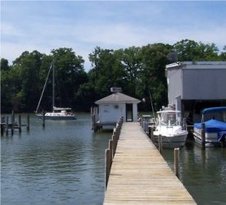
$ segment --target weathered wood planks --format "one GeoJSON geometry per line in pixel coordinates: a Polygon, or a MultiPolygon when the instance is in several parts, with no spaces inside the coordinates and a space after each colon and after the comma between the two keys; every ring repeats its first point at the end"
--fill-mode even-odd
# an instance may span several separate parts
{"type": "Polygon", "coordinates": [[[164,204],[196,204],[194,200],[177,177],[175,175],[154,145],[148,138],[138,123],[124,123],[121,132],[114,158],[112,164],[109,178],[104,200],[104,205],[114,205],[118,204],[122,205],[131,204],[135,205],[146,204],[153,204],[157,205],[164,204]]]}

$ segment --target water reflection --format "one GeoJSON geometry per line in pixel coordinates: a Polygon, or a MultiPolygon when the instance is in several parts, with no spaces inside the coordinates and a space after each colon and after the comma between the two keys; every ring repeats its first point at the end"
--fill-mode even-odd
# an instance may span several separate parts
{"type": "MultiPolygon", "coordinates": [[[[226,191],[226,182],[225,178],[226,174],[226,149],[220,148],[207,148],[206,150],[202,150],[199,146],[193,145],[194,146],[185,147],[181,149],[180,154],[180,179],[198,204],[225,204],[226,200],[225,189],[226,191]]],[[[163,154],[164,158],[168,161],[169,166],[173,169],[173,150],[164,150],[163,154]]]]}
{"type": "MultiPolygon", "coordinates": [[[[5,205],[19,204],[28,205],[74,204],[102,204],[105,190],[104,184],[104,151],[108,145],[108,141],[111,136],[112,132],[101,132],[94,134],[91,130],[91,123],[89,114],[80,114],[77,121],[63,122],[46,122],[46,127],[42,130],[42,123],[35,118],[31,118],[31,129],[29,133],[23,130],[21,135],[15,132],[14,136],[1,137],[1,202],[5,205]]],[[[226,148],[207,148],[204,152],[191,141],[180,152],[180,179],[194,198],[198,204],[225,204],[226,198],[226,148]]],[[[173,168],[173,150],[163,150],[163,156],[167,161],[171,168],[173,168]]]]}
{"type": "Polygon", "coordinates": [[[22,132],[21,137],[17,133],[12,137],[9,136],[1,138],[2,152],[2,204],[10,205],[13,204],[86,204],[101,204],[103,200],[104,190],[104,150],[107,146],[108,140],[112,133],[93,134],[91,130],[91,122],[88,114],[82,114],[77,121],[59,122],[46,121],[46,127],[42,130],[42,123],[35,118],[31,118],[31,129],[30,133],[22,132]]]}

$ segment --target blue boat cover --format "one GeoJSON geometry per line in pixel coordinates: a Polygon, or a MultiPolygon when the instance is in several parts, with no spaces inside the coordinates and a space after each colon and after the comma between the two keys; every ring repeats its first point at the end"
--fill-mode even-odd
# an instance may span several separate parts
{"type": "MultiPolygon", "coordinates": [[[[226,131],[226,122],[219,121],[219,120],[218,120],[213,119],[209,120],[203,123],[205,123],[205,131],[208,132],[215,132],[220,133],[218,132],[226,131]]],[[[202,127],[202,123],[195,123],[194,126],[196,128],[201,129],[202,127]]]]}
{"type": "Polygon", "coordinates": [[[226,113],[226,107],[224,106],[220,107],[214,107],[206,108],[202,110],[202,114],[210,113],[217,112],[221,112],[225,111],[226,113]]]}

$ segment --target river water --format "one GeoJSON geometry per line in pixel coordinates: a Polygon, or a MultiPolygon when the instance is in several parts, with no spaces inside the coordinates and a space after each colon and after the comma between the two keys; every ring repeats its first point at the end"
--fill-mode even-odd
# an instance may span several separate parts
{"type": "MultiPolygon", "coordinates": [[[[46,121],[46,127],[42,129],[42,122],[35,117],[31,117],[31,129],[28,134],[24,129],[21,134],[16,132],[13,136],[5,136],[1,137],[1,204],[4,205],[52,205],[84,205],[88,204],[97,205],[102,204],[105,190],[104,167],[104,151],[107,146],[112,133],[108,132],[93,133],[91,129],[91,120],[89,114],[83,114],[79,113],[77,121],[46,121]]],[[[226,148],[210,149],[203,151],[198,147],[192,144],[181,149],[180,154],[180,178],[198,204],[226,204],[226,148]]],[[[173,150],[164,150],[163,155],[171,168],[173,165],[173,150]]]]}

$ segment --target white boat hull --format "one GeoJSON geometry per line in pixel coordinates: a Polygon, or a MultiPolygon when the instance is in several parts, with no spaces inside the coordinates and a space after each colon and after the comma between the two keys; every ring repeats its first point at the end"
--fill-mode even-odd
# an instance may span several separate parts
{"type": "Polygon", "coordinates": [[[184,146],[187,138],[188,132],[183,128],[181,120],[181,112],[170,107],[167,107],[157,112],[157,116],[158,116],[156,124],[155,130],[153,133],[154,143],[160,143],[163,148],[175,148],[184,146]]]}
{"type": "MultiPolygon", "coordinates": [[[[55,113],[46,113],[45,116],[45,120],[76,120],[76,116],[74,115],[62,115],[55,113]]],[[[40,114],[35,115],[37,116],[41,119],[44,117],[42,116],[44,115],[40,114]]]]}
{"type": "Polygon", "coordinates": [[[184,131],[180,133],[172,135],[168,135],[161,133],[157,131],[156,133],[155,131],[153,132],[154,138],[154,142],[157,143],[158,143],[159,140],[161,140],[162,147],[165,148],[172,148],[183,147],[185,144],[187,137],[187,133],[188,135],[187,131],[184,131]]]}
{"type": "MultiPolygon", "coordinates": [[[[218,134],[217,132],[213,132],[209,133],[210,132],[205,132],[205,147],[211,147],[220,146],[221,144],[218,140],[218,134]]],[[[194,129],[193,135],[196,143],[201,145],[202,144],[201,129],[195,128],[194,129]]]]}

